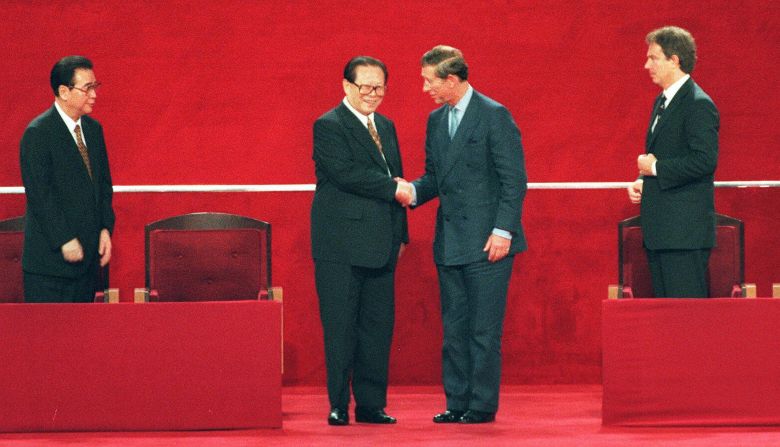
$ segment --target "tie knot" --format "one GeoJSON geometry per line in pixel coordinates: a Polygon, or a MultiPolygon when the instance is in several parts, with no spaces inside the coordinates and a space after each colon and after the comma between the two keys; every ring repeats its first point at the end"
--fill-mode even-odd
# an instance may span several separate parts
{"type": "Polygon", "coordinates": [[[74,129],[74,131],[76,134],[80,134],[81,132],[80,126],[77,124],[74,129]]]}

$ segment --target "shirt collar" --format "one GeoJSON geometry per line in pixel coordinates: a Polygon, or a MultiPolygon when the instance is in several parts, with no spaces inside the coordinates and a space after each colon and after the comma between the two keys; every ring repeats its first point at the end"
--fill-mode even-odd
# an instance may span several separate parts
{"type": "Polygon", "coordinates": [[[665,98],[666,98],[665,102],[664,107],[667,107],[673,98],[687,80],[690,79],[690,75],[687,74],[675,82],[662,92],[665,98]]]}
{"type": "Polygon", "coordinates": [[[70,131],[73,132],[77,124],[80,126],[81,118],[75,121],[65,113],[61,107],[55,99],[54,105],[56,109],[70,131]]]}
{"type": "Polygon", "coordinates": [[[464,95],[453,108],[458,109],[461,115],[462,116],[468,106],[473,95],[473,90],[474,92],[473,86],[469,85],[467,90],[464,95]]]}
{"type": "Polygon", "coordinates": [[[374,113],[373,112],[367,116],[361,113],[354,108],[349,102],[346,95],[343,100],[343,104],[356,116],[365,127],[367,127],[367,122],[369,118],[375,123],[374,117],[374,113]]]}

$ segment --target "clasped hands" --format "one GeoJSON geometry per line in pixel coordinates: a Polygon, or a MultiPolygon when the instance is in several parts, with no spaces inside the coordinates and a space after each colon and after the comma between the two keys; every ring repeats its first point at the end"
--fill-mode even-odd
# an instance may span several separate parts
{"type": "Polygon", "coordinates": [[[394,180],[397,184],[395,196],[396,201],[404,207],[406,207],[410,205],[414,199],[413,194],[413,188],[411,184],[404,179],[399,177],[395,177],[394,180]]]}
{"type": "Polygon", "coordinates": [[[647,176],[654,176],[652,169],[653,165],[657,160],[655,156],[651,153],[649,154],[643,154],[638,156],[637,160],[637,164],[638,170],[640,175],[647,176]]]}
{"type": "MultiPolygon", "coordinates": [[[[653,165],[657,160],[655,156],[652,154],[643,154],[638,156],[637,161],[637,166],[640,176],[652,176],[654,175],[652,171],[653,165]]],[[[633,182],[628,188],[628,194],[631,203],[636,204],[642,203],[641,202],[643,187],[643,179],[640,178],[633,182]]]]}

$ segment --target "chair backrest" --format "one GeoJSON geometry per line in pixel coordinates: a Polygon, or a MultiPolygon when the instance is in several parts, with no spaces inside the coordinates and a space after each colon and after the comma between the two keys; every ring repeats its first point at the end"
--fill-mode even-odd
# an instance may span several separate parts
{"type": "Polygon", "coordinates": [[[20,303],[24,301],[23,286],[23,275],[21,262],[22,256],[24,236],[24,216],[19,216],[0,221],[0,274],[3,278],[0,282],[0,303],[20,303]]]}
{"type": "MultiPolygon", "coordinates": [[[[709,262],[708,276],[710,297],[723,297],[740,296],[741,286],[744,282],[744,225],[739,219],[716,213],[716,247],[712,249],[709,262]]],[[[647,258],[643,245],[640,216],[634,216],[618,223],[618,260],[619,282],[624,297],[629,294],[635,297],[652,297],[653,293],[647,258]]]]}
{"type": "Polygon", "coordinates": [[[222,213],[194,213],[168,218],[145,225],[145,244],[146,288],[155,291],[161,301],[205,301],[258,299],[259,294],[271,288],[271,228],[269,223],[247,217],[222,213]]]}

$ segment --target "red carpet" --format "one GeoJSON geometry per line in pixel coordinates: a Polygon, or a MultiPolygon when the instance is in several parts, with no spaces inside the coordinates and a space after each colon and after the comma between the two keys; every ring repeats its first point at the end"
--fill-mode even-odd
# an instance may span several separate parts
{"type": "Polygon", "coordinates": [[[437,387],[407,387],[391,389],[387,411],[400,420],[396,426],[379,426],[356,424],[345,427],[331,427],[326,424],[327,400],[324,388],[286,388],[283,395],[284,429],[186,432],[138,432],[18,434],[0,434],[0,445],[4,447],[75,446],[128,446],[132,447],[181,446],[228,447],[251,446],[335,446],[349,445],[440,446],[619,446],[780,446],[780,427],[718,428],[602,428],[601,423],[601,387],[597,385],[580,386],[507,386],[502,389],[501,408],[495,423],[478,426],[434,425],[430,416],[442,409],[443,397],[437,387]]]}

